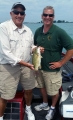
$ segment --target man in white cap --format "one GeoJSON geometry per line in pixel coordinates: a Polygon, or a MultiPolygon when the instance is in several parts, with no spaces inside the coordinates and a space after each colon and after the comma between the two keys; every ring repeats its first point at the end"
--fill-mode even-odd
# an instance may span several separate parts
{"type": "Polygon", "coordinates": [[[4,22],[0,24],[0,120],[3,120],[3,115],[6,107],[7,101],[8,100],[13,99],[16,93],[17,88],[19,81],[19,79],[21,83],[23,88],[25,91],[24,98],[25,96],[26,106],[25,111],[27,115],[28,119],[29,120],[35,120],[34,114],[32,113],[31,106],[32,94],[32,90],[35,86],[35,81],[33,77],[32,78],[33,74],[34,67],[30,62],[31,52],[33,49],[34,48],[33,43],[33,35],[31,30],[26,26],[23,23],[25,16],[25,12],[26,8],[25,7],[22,3],[18,2],[12,6],[12,8],[10,14],[12,19],[8,21],[4,22]]]}

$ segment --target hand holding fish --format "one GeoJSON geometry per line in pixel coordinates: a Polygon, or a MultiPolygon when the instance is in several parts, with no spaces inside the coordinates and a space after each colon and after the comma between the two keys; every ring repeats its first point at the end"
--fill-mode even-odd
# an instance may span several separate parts
{"type": "Polygon", "coordinates": [[[60,68],[62,66],[60,61],[56,62],[52,62],[48,64],[50,64],[50,67],[48,68],[53,69],[60,68]]]}
{"type": "Polygon", "coordinates": [[[34,70],[34,65],[33,64],[27,63],[27,67],[33,70],[34,70]]]}
{"type": "Polygon", "coordinates": [[[29,68],[33,70],[34,70],[34,65],[30,63],[26,62],[25,62],[22,60],[18,63],[29,68]]]}
{"type": "Polygon", "coordinates": [[[44,51],[44,48],[40,46],[39,47],[35,46],[32,50],[32,54],[35,50],[35,49],[39,48],[41,53],[45,52],[44,51]]]}
{"type": "Polygon", "coordinates": [[[42,53],[44,52],[44,47],[39,46],[41,54],[42,53]]]}

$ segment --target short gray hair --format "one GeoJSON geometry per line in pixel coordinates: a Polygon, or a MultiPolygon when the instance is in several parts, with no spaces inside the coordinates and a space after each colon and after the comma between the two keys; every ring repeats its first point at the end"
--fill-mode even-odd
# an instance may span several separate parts
{"type": "Polygon", "coordinates": [[[53,14],[54,12],[54,8],[51,6],[46,6],[43,10],[43,14],[44,12],[44,10],[49,9],[53,10],[53,14]]]}

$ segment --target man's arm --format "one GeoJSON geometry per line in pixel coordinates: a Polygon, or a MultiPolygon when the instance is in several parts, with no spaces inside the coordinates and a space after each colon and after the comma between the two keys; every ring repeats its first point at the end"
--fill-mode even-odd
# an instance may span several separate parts
{"type": "Polygon", "coordinates": [[[73,49],[69,50],[68,50],[65,55],[63,59],[60,61],[62,67],[68,60],[70,60],[73,55],[73,49]]]}
{"type": "Polygon", "coordinates": [[[63,59],[57,62],[53,62],[49,63],[50,65],[50,69],[54,69],[62,67],[68,60],[70,60],[73,55],[73,49],[69,50],[68,50],[65,55],[63,59]]]}
{"type": "Polygon", "coordinates": [[[20,64],[25,66],[33,70],[34,70],[34,65],[21,60],[19,63],[20,64]]]}
{"type": "Polygon", "coordinates": [[[12,65],[13,66],[17,64],[18,63],[25,66],[29,67],[30,69],[34,69],[32,64],[28,63],[24,61],[19,58],[16,57],[12,52],[10,46],[8,35],[6,27],[4,27],[0,26],[0,53],[5,60],[9,62],[8,63],[12,65]]]}

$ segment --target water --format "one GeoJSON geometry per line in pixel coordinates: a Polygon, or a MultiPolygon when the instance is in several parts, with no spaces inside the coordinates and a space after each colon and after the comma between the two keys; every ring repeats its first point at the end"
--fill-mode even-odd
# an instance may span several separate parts
{"type": "MultiPolygon", "coordinates": [[[[73,39],[73,23],[53,23],[56,25],[65,30],[72,39],[73,39]]],[[[24,25],[26,25],[32,30],[33,34],[35,33],[36,29],[42,26],[44,24],[40,23],[27,23],[24,25]]],[[[63,50],[64,54],[66,51],[64,48],[63,50]]]]}
{"type": "MultiPolygon", "coordinates": [[[[73,38],[73,23],[53,23],[56,25],[62,28],[73,38]]],[[[31,29],[34,34],[35,32],[35,31],[37,28],[42,26],[44,24],[40,23],[26,23],[27,26],[31,29]]]]}

